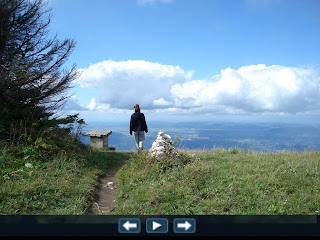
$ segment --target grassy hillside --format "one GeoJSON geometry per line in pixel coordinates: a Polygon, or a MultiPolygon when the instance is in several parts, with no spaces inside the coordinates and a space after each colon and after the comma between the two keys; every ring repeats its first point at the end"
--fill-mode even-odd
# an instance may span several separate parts
{"type": "Polygon", "coordinates": [[[117,207],[113,210],[113,214],[211,214],[219,215],[278,214],[290,215],[295,214],[320,214],[320,152],[293,153],[288,152],[278,153],[266,153],[244,152],[237,150],[189,151],[185,152],[178,158],[169,157],[161,161],[149,158],[146,153],[134,157],[132,152],[113,152],[95,151],[87,147],[79,145],[68,151],[60,151],[56,154],[39,156],[42,151],[35,151],[31,146],[2,146],[0,156],[0,214],[40,214],[77,215],[86,214],[95,193],[99,176],[109,170],[122,167],[118,173],[119,185],[119,192],[117,200],[117,207]]]}
{"type": "Polygon", "coordinates": [[[196,151],[186,153],[179,159],[168,158],[167,160],[158,161],[154,159],[149,159],[146,154],[138,156],[131,163],[127,164],[119,171],[118,176],[120,182],[118,204],[112,213],[117,214],[214,214],[218,215],[277,214],[289,215],[301,214],[312,215],[320,213],[320,152],[308,152],[296,153],[292,152],[272,153],[243,152],[236,149],[230,150],[196,151]]]}
{"type": "Polygon", "coordinates": [[[99,176],[104,173],[113,168],[119,168],[123,163],[129,159],[132,153],[128,152],[111,152],[95,151],[87,147],[74,143],[74,147],[61,150],[55,154],[43,156],[46,151],[39,151],[31,146],[14,146],[2,147],[0,153],[0,214],[17,214],[32,215],[36,214],[65,215],[77,215],[86,214],[89,206],[93,199],[99,176]]]}

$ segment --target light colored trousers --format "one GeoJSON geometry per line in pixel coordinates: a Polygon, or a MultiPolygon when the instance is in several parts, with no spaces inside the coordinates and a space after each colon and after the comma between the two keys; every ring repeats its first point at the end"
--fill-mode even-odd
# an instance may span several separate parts
{"type": "Polygon", "coordinates": [[[145,135],[144,131],[137,131],[132,133],[134,133],[134,135],[136,143],[136,147],[138,151],[141,150],[143,150],[143,144],[145,139],[145,135]]]}

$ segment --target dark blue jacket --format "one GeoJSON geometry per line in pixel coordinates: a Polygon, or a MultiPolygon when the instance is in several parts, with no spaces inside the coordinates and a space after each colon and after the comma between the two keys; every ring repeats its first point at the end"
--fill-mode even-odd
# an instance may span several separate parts
{"type": "Polygon", "coordinates": [[[144,114],[139,112],[136,112],[131,115],[130,126],[130,134],[132,134],[132,131],[145,131],[147,134],[148,130],[147,125],[146,123],[144,114]]]}

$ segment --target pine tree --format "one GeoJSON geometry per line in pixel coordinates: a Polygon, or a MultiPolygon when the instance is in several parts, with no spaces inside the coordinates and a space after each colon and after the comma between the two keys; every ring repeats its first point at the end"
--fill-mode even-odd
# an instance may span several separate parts
{"type": "Polygon", "coordinates": [[[23,132],[29,131],[33,123],[53,116],[55,112],[59,109],[68,97],[66,92],[71,86],[72,82],[77,78],[78,74],[74,65],[70,70],[63,69],[63,66],[72,52],[75,46],[75,41],[72,39],[58,40],[56,35],[50,38],[49,33],[49,27],[51,20],[50,10],[42,0],[0,0],[0,138],[16,137],[23,132]]]}

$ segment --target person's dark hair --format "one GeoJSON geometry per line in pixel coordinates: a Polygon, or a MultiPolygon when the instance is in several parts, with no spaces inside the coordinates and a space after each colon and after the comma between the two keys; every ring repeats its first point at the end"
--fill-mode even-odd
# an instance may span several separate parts
{"type": "Polygon", "coordinates": [[[137,104],[134,106],[135,112],[140,112],[140,108],[139,104],[137,104]]]}

